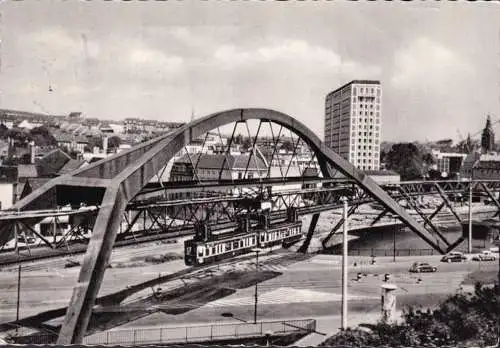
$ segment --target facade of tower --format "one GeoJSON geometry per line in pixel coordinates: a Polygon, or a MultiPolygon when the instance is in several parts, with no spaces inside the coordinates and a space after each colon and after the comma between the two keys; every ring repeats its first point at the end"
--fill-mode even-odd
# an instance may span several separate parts
{"type": "Polygon", "coordinates": [[[380,170],[380,143],[381,135],[382,89],[379,81],[369,80],[354,80],[328,94],[326,98],[325,113],[324,142],[327,146],[361,170],[380,170]]]}

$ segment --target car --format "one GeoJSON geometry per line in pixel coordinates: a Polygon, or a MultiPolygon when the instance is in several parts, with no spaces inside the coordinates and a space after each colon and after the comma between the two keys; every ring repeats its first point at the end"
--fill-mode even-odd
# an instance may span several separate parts
{"type": "Polygon", "coordinates": [[[482,252],[476,255],[472,258],[472,260],[477,261],[495,261],[496,259],[496,257],[489,251],[482,251],[482,252]]]}
{"type": "Polygon", "coordinates": [[[436,272],[437,270],[437,268],[433,266],[432,267],[429,263],[421,262],[414,262],[408,271],[416,273],[427,272],[436,272]]]}
{"type": "Polygon", "coordinates": [[[445,255],[441,258],[441,262],[449,262],[447,263],[454,262],[464,262],[468,259],[467,258],[463,253],[459,252],[451,252],[445,255]]]}

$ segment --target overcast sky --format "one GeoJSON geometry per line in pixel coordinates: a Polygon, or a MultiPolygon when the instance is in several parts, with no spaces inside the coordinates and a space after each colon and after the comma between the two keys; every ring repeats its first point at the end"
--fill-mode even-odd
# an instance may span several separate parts
{"type": "Polygon", "coordinates": [[[0,107],[37,112],[64,114],[81,110],[86,117],[113,119],[136,117],[175,121],[187,121],[193,108],[197,116],[236,107],[266,107],[285,112],[305,123],[323,139],[324,100],[327,93],[352,79],[380,79],[383,89],[382,140],[435,140],[447,137],[458,139],[458,129],[465,137],[468,131],[475,133],[482,128],[488,113],[500,121],[500,5],[474,3],[411,3],[319,1],[310,2],[190,1],[165,2],[43,1],[2,2],[1,92],[0,107]]]}

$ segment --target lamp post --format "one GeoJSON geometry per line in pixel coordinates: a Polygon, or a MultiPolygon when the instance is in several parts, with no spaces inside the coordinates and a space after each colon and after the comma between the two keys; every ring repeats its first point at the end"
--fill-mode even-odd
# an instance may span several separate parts
{"type": "Polygon", "coordinates": [[[347,328],[347,313],[348,309],[347,302],[347,288],[348,272],[347,268],[348,254],[348,243],[347,239],[348,229],[348,204],[347,199],[344,199],[343,204],[343,217],[344,221],[343,226],[343,245],[342,268],[342,306],[341,325],[341,329],[344,330],[347,328]]]}
{"type": "MultiPolygon", "coordinates": [[[[18,277],[17,296],[16,317],[16,322],[20,321],[19,320],[20,306],[20,297],[21,279],[21,267],[22,269],[21,263],[18,267],[18,277]]],[[[16,327],[16,335],[18,335],[18,327],[16,327]]]]}
{"type": "MultiPolygon", "coordinates": [[[[254,302],[254,324],[258,323],[257,322],[257,315],[258,295],[258,279],[256,279],[255,287],[254,302]]],[[[258,260],[259,254],[262,250],[259,248],[255,248],[251,250],[256,253],[256,273],[258,273],[259,269],[259,258],[258,260]]]]}
{"type": "Polygon", "coordinates": [[[472,252],[472,188],[473,184],[472,177],[473,179],[472,175],[470,178],[469,195],[469,200],[468,225],[468,253],[471,254],[472,252]]]}
{"type": "Polygon", "coordinates": [[[393,233],[393,262],[396,262],[396,230],[398,229],[397,222],[396,218],[394,218],[393,233]]]}
{"type": "MultiPolygon", "coordinates": [[[[496,291],[497,301],[497,313],[500,313],[500,258],[499,256],[498,270],[498,274],[497,275],[498,279],[497,293],[496,291]]],[[[500,341],[500,315],[497,320],[497,346],[499,345],[500,341]]],[[[494,243],[499,249],[500,252],[500,231],[494,243]]]]}

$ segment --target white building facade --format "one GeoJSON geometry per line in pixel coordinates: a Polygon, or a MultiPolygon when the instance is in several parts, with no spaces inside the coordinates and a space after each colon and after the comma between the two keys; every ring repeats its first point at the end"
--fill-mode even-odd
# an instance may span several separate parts
{"type": "Polygon", "coordinates": [[[361,170],[380,170],[380,141],[381,137],[382,89],[379,81],[371,80],[354,80],[330,93],[326,96],[325,111],[324,141],[327,146],[361,170]]]}

